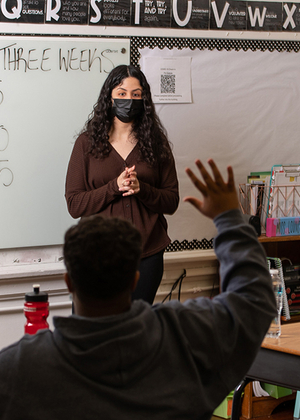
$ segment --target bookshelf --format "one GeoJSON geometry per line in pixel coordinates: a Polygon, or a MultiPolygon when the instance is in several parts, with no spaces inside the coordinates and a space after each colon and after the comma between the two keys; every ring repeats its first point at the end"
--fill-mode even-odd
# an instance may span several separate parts
{"type": "MultiPolygon", "coordinates": [[[[300,263],[300,236],[292,236],[270,237],[266,237],[265,235],[261,235],[258,239],[264,248],[266,253],[268,257],[275,257],[283,259],[286,258],[290,260],[294,264],[300,263]]],[[[283,316],[282,321],[284,323],[300,322],[300,315],[293,315],[290,320],[286,321],[283,316]]]]}
{"type": "Polygon", "coordinates": [[[300,235],[290,236],[284,236],[268,237],[264,235],[262,235],[259,237],[259,241],[262,243],[271,243],[276,242],[299,241],[300,239],[300,235]]]}
{"type": "MultiPolygon", "coordinates": [[[[288,396],[277,399],[270,397],[256,397],[253,395],[252,382],[246,386],[242,406],[242,410],[240,420],[246,420],[250,419],[263,420],[269,418],[273,410],[279,405],[285,402],[295,399],[295,393],[288,396]]],[[[265,235],[261,235],[258,239],[262,245],[268,257],[287,258],[291,260],[293,264],[300,263],[300,236],[288,236],[266,237],[265,235]]],[[[282,321],[283,323],[288,322],[300,322],[300,316],[294,316],[288,321],[282,321]]]]}
{"type": "Polygon", "coordinates": [[[266,253],[268,257],[287,258],[291,260],[293,264],[300,263],[300,236],[286,236],[266,237],[265,235],[261,235],[258,239],[264,248],[266,253]]]}
{"type": "MultiPolygon", "coordinates": [[[[257,238],[265,250],[267,256],[273,258],[288,259],[294,264],[300,263],[300,235],[290,236],[281,236],[267,237],[265,234],[266,231],[265,224],[267,217],[287,217],[299,215],[299,211],[300,185],[273,185],[271,194],[271,188],[267,184],[261,185],[239,184],[239,196],[240,208],[244,214],[260,216],[262,235],[257,238]],[[271,201],[272,207],[268,206],[271,201]],[[271,209],[274,213],[269,213],[271,209]]],[[[295,399],[295,394],[277,399],[270,397],[256,397],[253,395],[252,382],[246,386],[243,400],[240,420],[249,420],[247,419],[264,420],[269,418],[274,409],[279,405],[288,401],[295,399]]],[[[292,316],[290,320],[286,321],[282,319],[282,323],[300,322],[300,316],[292,316]]]]}

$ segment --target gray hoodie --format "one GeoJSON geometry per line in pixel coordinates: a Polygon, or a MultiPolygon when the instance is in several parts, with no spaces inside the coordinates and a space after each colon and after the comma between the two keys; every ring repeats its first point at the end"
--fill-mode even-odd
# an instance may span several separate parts
{"type": "Polygon", "coordinates": [[[94,319],[75,316],[54,318],[55,331],[43,330],[33,336],[25,335],[21,340],[0,352],[0,420],[26,420],[107,419],[210,420],[213,411],[245,375],[253,360],[275,312],[275,302],[264,252],[257,240],[253,227],[245,224],[238,210],[224,213],[215,219],[218,235],[215,240],[215,250],[221,265],[222,292],[213,299],[199,298],[181,303],[174,301],[152,306],[142,301],[134,301],[130,310],[122,314],[94,319]]]}

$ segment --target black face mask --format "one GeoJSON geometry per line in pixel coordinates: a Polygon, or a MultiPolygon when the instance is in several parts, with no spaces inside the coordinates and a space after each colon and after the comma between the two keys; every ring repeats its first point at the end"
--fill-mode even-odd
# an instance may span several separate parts
{"type": "Polygon", "coordinates": [[[142,113],[144,109],[143,100],[141,99],[115,99],[113,98],[114,103],[113,101],[112,110],[114,115],[121,121],[125,123],[131,122],[132,121],[142,113]]]}

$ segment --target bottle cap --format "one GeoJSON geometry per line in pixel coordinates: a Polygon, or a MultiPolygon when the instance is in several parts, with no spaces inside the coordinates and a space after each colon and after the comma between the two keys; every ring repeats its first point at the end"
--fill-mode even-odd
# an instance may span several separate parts
{"type": "Polygon", "coordinates": [[[40,285],[38,284],[34,284],[33,287],[33,292],[26,293],[25,296],[25,301],[28,302],[47,302],[48,300],[48,294],[45,292],[40,292],[40,285]]]}
{"type": "Polygon", "coordinates": [[[278,275],[279,274],[278,269],[270,269],[270,273],[271,275],[274,274],[272,275],[277,274],[278,275]]]}

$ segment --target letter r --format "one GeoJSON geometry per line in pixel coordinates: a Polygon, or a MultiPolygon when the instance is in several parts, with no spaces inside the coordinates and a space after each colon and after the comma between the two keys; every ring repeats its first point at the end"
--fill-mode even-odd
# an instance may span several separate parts
{"type": "Polygon", "coordinates": [[[59,20],[59,15],[56,13],[60,10],[61,4],[61,0],[55,0],[56,5],[53,10],[52,7],[52,0],[47,0],[46,20],[47,21],[51,21],[52,18],[57,21],[59,20]]]}

